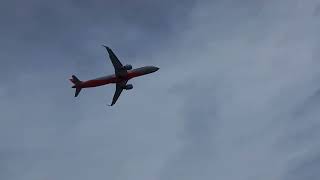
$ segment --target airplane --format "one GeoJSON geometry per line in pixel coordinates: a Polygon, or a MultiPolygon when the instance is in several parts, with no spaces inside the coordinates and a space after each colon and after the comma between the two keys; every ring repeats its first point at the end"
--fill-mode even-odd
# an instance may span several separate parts
{"type": "Polygon", "coordinates": [[[128,64],[126,65],[122,65],[122,64],[114,53],[108,46],[102,45],[107,51],[115,72],[114,74],[97,78],[85,81],[81,81],[74,75],[73,74],[71,79],[68,79],[74,84],[71,88],[75,88],[75,92],[74,97],[77,97],[82,89],[85,88],[89,88],[106,85],[109,84],[114,84],[116,85],[116,89],[113,97],[112,102],[109,106],[113,106],[117,101],[119,97],[124,89],[127,90],[133,89],[133,85],[131,84],[127,84],[127,83],[130,79],[148,74],[153,73],[159,70],[159,68],[154,66],[146,66],[134,69],[132,69],[132,65],[128,64]]]}

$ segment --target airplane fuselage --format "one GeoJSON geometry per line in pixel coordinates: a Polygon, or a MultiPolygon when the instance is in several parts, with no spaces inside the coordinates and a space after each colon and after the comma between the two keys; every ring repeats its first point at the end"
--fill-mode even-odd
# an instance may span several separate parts
{"type": "Polygon", "coordinates": [[[119,83],[137,77],[152,73],[158,70],[159,68],[152,66],[143,66],[145,67],[137,68],[132,70],[128,70],[126,74],[120,77],[117,77],[116,74],[105,76],[90,80],[81,82],[82,83],[78,85],[78,87],[83,88],[87,88],[101,86],[113,83],[119,83]]]}

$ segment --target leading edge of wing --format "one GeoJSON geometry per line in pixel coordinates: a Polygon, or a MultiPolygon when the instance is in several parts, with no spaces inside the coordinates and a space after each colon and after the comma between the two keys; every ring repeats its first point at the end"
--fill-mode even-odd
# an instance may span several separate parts
{"type": "Polygon", "coordinates": [[[122,63],[120,61],[111,49],[112,48],[107,47],[109,46],[103,45],[101,46],[105,47],[109,55],[109,57],[114,67],[116,73],[120,72],[121,70],[122,72],[122,67],[123,67],[122,63]]]}
{"type": "Polygon", "coordinates": [[[112,102],[109,106],[113,106],[117,101],[123,90],[122,86],[126,84],[128,82],[126,81],[122,82],[124,83],[117,83],[116,86],[116,90],[114,94],[112,102]]]}
{"type": "Polygon", "coordinates": [[[116,90],[114,94],[112,102],[109,106],[113,106],[117,101],[123,90],[120,86],[120,85],[117,84],[116,86],[116,90]]]}

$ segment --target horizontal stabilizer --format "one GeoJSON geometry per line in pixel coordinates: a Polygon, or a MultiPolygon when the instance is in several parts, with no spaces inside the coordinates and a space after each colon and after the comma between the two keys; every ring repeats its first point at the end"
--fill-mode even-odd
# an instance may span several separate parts
{"type": "Polygon", "coordinates": [[[74,97],[77,97],[78,96],[82,89],[83,88],[76,88],[75,94],[74,97]]]}

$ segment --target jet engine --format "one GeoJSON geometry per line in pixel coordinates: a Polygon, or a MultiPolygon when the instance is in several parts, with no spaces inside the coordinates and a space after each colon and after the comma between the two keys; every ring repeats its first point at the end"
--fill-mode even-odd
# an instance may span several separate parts
{"type": "Polygon", "coordinates": [[[128,84],[124,86],[123,89],[128,90],[133,89],[133,85],[132,84],[128,84]]]}
{"type": "Polygon", "coordinates": [[[128,64],[122,67],[124,68],[122,69],[127,70],[131,70],[132,69],[132,65],[128,64]]]}

